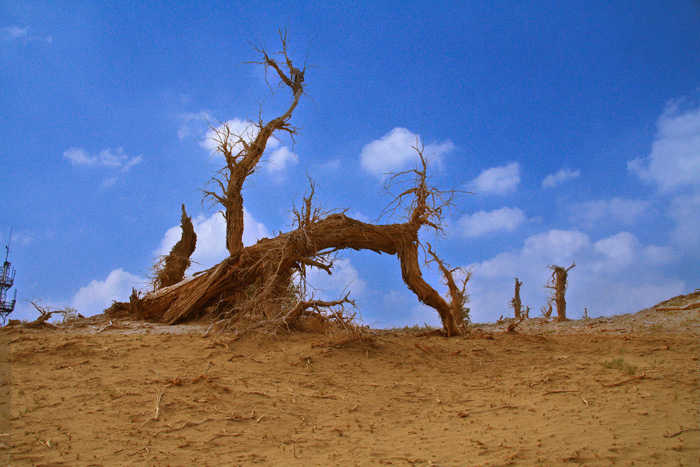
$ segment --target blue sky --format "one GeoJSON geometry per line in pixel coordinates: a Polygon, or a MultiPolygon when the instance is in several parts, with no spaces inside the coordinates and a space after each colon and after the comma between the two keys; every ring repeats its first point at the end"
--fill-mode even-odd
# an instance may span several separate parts
{"type": "MultiPolygon", "coordinates": [[[[507,314],[515,276],[523,281],[523,302],[537,311],[545,302],[548,265],[578,265],[570,272],[569,315],[575,317],[632,312],[700,286],[700,3],[693,1],[575,2],[436,2],[333,2],[266,3],[254,2],[0,2],[0,152],[2,159],[0,241],[4,245],[13,226],[11,260],[17,269],[17,318],[33,318],[32,299],[49,306],[74,306],[85,315],[97,313],[115,300],[126,300],[132,286],[141,287],[155,256],[168,250],[177,237],[181,203],[194,218],[199,237],[195,271],[213,265],[225,256],[222,217],[201,199],[201,190],[221,162],[207,146],[207,122],[245,126],[246,119],[275,117],[289,104],[288,92],[270,93],[261,67],[244,63],[258,58],[249,41],[277,49],[279,28],[288,28],[294,63],[315,65],[306,74],[307,92],[291,119],[301,129],[295,143],[285,140],[269,148],[266,160],[245,190],[246,242],[290,228],[289,212],[308,189],[306,171],[317,181],[316,200],[327,209],[348,209],[348,214],[364,220],[375,220],[389,199],[380,192],[384,171],[408,169],[415,159],[409,147],[419,138],[433,158],[435,180],[447,187],[463,181],[468,191],[442,239],[427,237],[449,264],[473,269],[469,287],[473,320],[484,322],[507,314]]],[[[379,326],[439,323],[436,313],[420,305],[402,283],[396,259],[367,252],[346,253],[333,276],[315,276],[318,296],[332,297],[351,289],[365,323],[379,326]]],[[[439,288],[438,274],[427,270],[426,277],[439,288]]]]}

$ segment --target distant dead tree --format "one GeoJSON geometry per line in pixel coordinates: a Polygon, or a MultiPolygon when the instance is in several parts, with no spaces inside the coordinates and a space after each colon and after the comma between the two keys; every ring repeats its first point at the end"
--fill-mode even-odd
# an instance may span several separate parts
{"type": "Polygon", "coordinates": [[[546,305],[541,307],[540,311],[545,320],[548,320],[551,316],[553,310],[552,299],[550,298],[547,303],[546,305]]]}
{"type": "Polygon", "coordinates": [[[520,296],[520,288],[522,285],[522,281],[519,281],[518,278],[515,278],[515,285],[514,296],[509,303],[514,310],[515,318],[517,319],[521,318],[522,314],[522,304],[520,296]]]}
{"type": "Polygon", "coordinates": [[[552,294],[549,301],[549,314],[551,314],[551,304],[553,301],[557,309],[557,321],[566,321],[566,304],[565,295],[567,287],[568,272],[576,266],[574,261],[569,268],[565,268],[554,265],[548,267],[552,270],[552,274],[546,287],[547,288],[552,290],[552,294]]]}
{"type": "Polygon", "coordinates": [[[404,282],[420,301],[436,310],[441,319],[445,336],[461,335],[467,297],[465,290],[470,272],[448,267],[428,245],[421,242],[419,234],[425,227],[438,233],[442,231],[444,218],[461,192],[457,189],[443,190],[431,184],[427,158],[421,145],[415,145],[417,163],[413,169],[389,175],[387,191],[391,198],[386,210],[390,217],[397,216],[400,222],[381,224],[366,223],[347,216],[344,212],[323,212],[313,204],[314,183],[299,209],[293,208],[293,229],[274,238],[263,238],[254,245],[244,248],[242,240],[244,225],[242,192],[247,178],[257,170],[269,139],[279,133],[293,137],[297,131],[289,122],[305,91],[304,79],[307,67],[295,68],[289,55],[287,32],[280,31],[281,51],[270,55],[263,46],[254,47],[261,57],[256,63],[273,72],[282,88],[291,91],[291,103],[281,115],[265,123],[261,118],[244,134],[236,134],[228,125],[212,126],[216,151],[223,156],[225,164],[210,181],[214,189],[204,191],[204,195],[220,205],[226,224],[226,245],[230,255],[216,266],[168,287],[132,299],[130,304],[119,305],[147,319],[172,324],[206,316],[231,325],[251,328],[270,325],[291,328],[307,317],[334,320],[344,325],[350,321],[345,307],[355,305],[348,295],[332,301],[316,300],[308,294],[305,281],[307,268],[317,268],[332,274],[336,252],[347,249],[372,251],[397,256],[404,282]],[[419,260],[419,251],[424,251],[430,263],[436,263],[448,288],[448,299],[443,298],[423,277],[419,260]]]}

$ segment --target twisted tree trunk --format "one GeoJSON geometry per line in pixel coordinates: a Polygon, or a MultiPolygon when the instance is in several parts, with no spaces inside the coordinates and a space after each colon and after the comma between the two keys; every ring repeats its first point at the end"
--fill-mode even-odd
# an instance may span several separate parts
{"type": "Polygon", "coordinates": [[[418,239],[416,226],[409,223],[380,225],[368,224],[340,214],[333,214],[305,228],[299,228],[272,239],[265,239],[232,255],[216,266],[175,286],[144,296],[142,307],[145,318],[171,324],[194,319],[208,306],[216,302],[219,298],[238,294],[254,283],[283,271],[296,269],[326,251],[347,249],[368,250],[397,256],[400,263],[403,280],[420,301],[438,311],[446,333],[451,336],[460,334],[459,326],[460,320],[455,310],[423,279],[418,259],[418,239]]]}

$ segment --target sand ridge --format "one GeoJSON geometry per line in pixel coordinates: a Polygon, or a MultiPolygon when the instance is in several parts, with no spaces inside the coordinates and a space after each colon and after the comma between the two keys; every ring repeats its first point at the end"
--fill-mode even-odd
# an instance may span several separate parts
{"type": "Polygon", "coordinates": [[[700,446],[698,423],[700,388],[698,370],[700,309],[677,312],[646,311],[591,326],[583,320],[559,324],[530,323],[517,333],[505,333],[503,324],[486,326],[464,337],[447,339],[386,332],[367,333],[361,338],[301,333],[236,338],[203,336],[204,326],[181,327],[176,333],[163,333],[158,326],[141,323],[108,323],[64,331],[3,329],[2,336],[11,346],[11,436],[5,438],[2,452],[15,465],[57,466],[94,465],[446,465],[697,465],[700,446]],[[671,323],[652,328],[651,312],[671,323]]]}

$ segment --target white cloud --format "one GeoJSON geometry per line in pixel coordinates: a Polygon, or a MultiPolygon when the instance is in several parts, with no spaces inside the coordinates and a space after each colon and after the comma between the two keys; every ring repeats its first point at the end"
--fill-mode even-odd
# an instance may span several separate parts
{"type": "Polygon", "coordinates": [[[361,296],[365,290],[367,285],[359,276],[359,272],[351,263],[349,259],[337,259],[334,263],[331,276],[324,271],[314,268],[307,269],[307,279],[310,286],[308,291],[313,294],[316,299],[327,300],[334,300],[340,298],[349,292],[351,293],[351,298],[361,296]]]}
{"type": "Polygon", "coordinates": [[[513,316],[507,304],[512,297],[515,277],[524,282],[521,292],[523,304],[532,307],[531,316],[536,316],[540,307],[545,304],[548,292],[544,287],[551,274],[548,265],[570,266],[574,260],[577,266],[569,272],[569,288],[567,292],[568,317],[580,317],[586,307],[590,316],[596,316],[635,312],[669,297],[682,293],[686,285],[681,281],[663,276],[654,266],[670,262],[673,255],[669,249],[656,246],[642,247],[638,239],[628,232],[621,232],[594,242],[584,233],[574,230],[552,230],[527,238],[522,248],[503,253],[483,262],[471,264],[473,276],[467,287],[471,297],[472,318],[474,322],[493,321],[502,315],[513,316]]]}
{"type": "Polygon", "coordinates": [[[104,281],[94,280],[90,282],[87,286],[81,288],[72,299],[71,306],[77,309],[77,311],[85,316],[91,316],[100,313],[111,305],[113,301],[127,301],[132,291],[132,287],[138,288],[144,284],[144,279],[126,272],[121,269],[112,270],[104,281]]]}
{"type": "Polygon", "coordinates": [[[513,208],[505,207],[490,212],[480,211],[470,215],[465,215],[458,221],[459,231],[461,235],[468,238],[481,236],[498,231],[513,231],[527,220],[524,213],[520,208],[513,208]]]}
{"type": "Polygon", "coordinates": [[[558,185],[567,181],[577,179],[580,177],[580,170],[573,171],[566,169],[562,169],[555,173],[556,174],[551,174],[545,177],[541,185],[545,188],[553,188],[558,185]]]}
{"type": "Polygon", "coordinates": [[[613,198],[609,200],[600,200],[574,204],[569,207],[572,221],[582,221],[587,227],[591,227],[601,221],[612,221],[628,225],[635,223],[650,207],[650,203],[642,200],[632,200],[617,198],[613,198]]]}
{"type": "MultiPolygon", "coordinates": [[[[220,137],[218,133],[222,131],[225,125],[230,129],[230,135],[227,140],[233,147],[233,152],[238,152],[244,148],[237,140],[242,139],[247,143],[251,143],[257,134],[257,128],[253,122],[235,118],[225,122],[213,129],[209,128],[205,135],[204,139],[199,144],[213,153],[218,146],[217,142],[220,137]]],[[[273,144],[276,140],[272,137],[269,142],[273,144]]]]}
{"type": "Polygon", "coordinates": [[[686,187],[700,188],[700,106],[686,111],[681,111],[681,101],[670,104],[657,122],[657,134],[649,157],[628,162],[628,169],[639,176],[644,181],[656,184],[662,192],[667,192],[686,187]]]}
{"type": "MultiPolygon", "coordinates": [[[[193,224],[197,237],[196,249],[191,258],[194,271],[207,269],[219,263],[229,255],[226,246],[226,225],[224,217],[217,212],[208,216],[201,214],[193,219],[193,224]]],[[[272,236],[265,225],[255,220],[249,212],[244,209],[244,227],[243,242],[246,247],[256,243],[260,238],[272,236]]],[[[172,247],[181,238],[182,228],[178,225],[167,230],[158,248],[154,253],[154,256],[167,255],[172,247]]]]}
{"type": "Polygon", "coordinates": [[[199,112],[191,113],[193,112],[181,114],[179,117],[182,123],[178,130],[178,139],[182,140],[193,137],[200,137],[207,131],[201,128],[215,120],[213,116],[210,112],[204,110],[199,112]]]}
{"type": "Polygon", "coordinates": [[[2,29],[4,36],[9,39],[17,39],[25,37],[28,35],[28,29],[26,28],[14,25],[12,25],[2,29]]]}
{"type": "Polygon", "coordinates": [[[269,163],[267,167],[268,172],[277,173],[284,171],[289,166],[298,164],[298,156],[286,147],[283,146],[276,149],[270,154],[269,163]]]}
{"type": "Polygon", "coordinates": [[[0,38],[5,41],[20,41],[25,45],[34,42],[49,44],[53,42],[53,37],[51,35],[42,37],[29,35],[29,31],[28,28],[15,25],[11,25],[0,29],[0,38]]]}
{"type": "Polygon", "coordinates": [[[482,171],[480,175],[470,184],[471,190],[478,195],[502,195],[516,190],[520,182],[520,166],[516,161],[505,166],[501,166],[492,168],[482,171]]]}
{"type": "MultiPolygon", "coordinates": [[[[410,168],[417,161],[417,153],[414,147],[420,147],[422,143],[420,135],[413,133],[406,128],[396,127],[378,140],[373,141],[364,146],[360,155],[360,162],[363,169],[376,177],[382,178],[385,174],[398,172],[410,168]]],[[[436,164],[440,164],[443,156],[455,149],[455,145],[449,140],[444,142],[436,142],[425,145],[423,154],[436,164]]]]}
{"type": "Polygon", "coordinates": [[[697,256],[700,246],[700,191],[699,193],[677,196],[672,200],[669,214],[675,222],[675,226],[672,232],[672,240],[678,245],[689,251],[694,251],[697,256]]]}
{"type": "Polygon", "coordinates": [[[99,167],[113,169],[119,169],[123,172],[127,171],[132,167],[143,161],[141,156],[131,158],[125,154],[122,148],[118,148],[115,152],[110,148],[103,149],[95,156],[91,156],[88,152],[81,148],[71,148],[63,152],[63,157],[69,161],[74,166],[99,167]]]}

